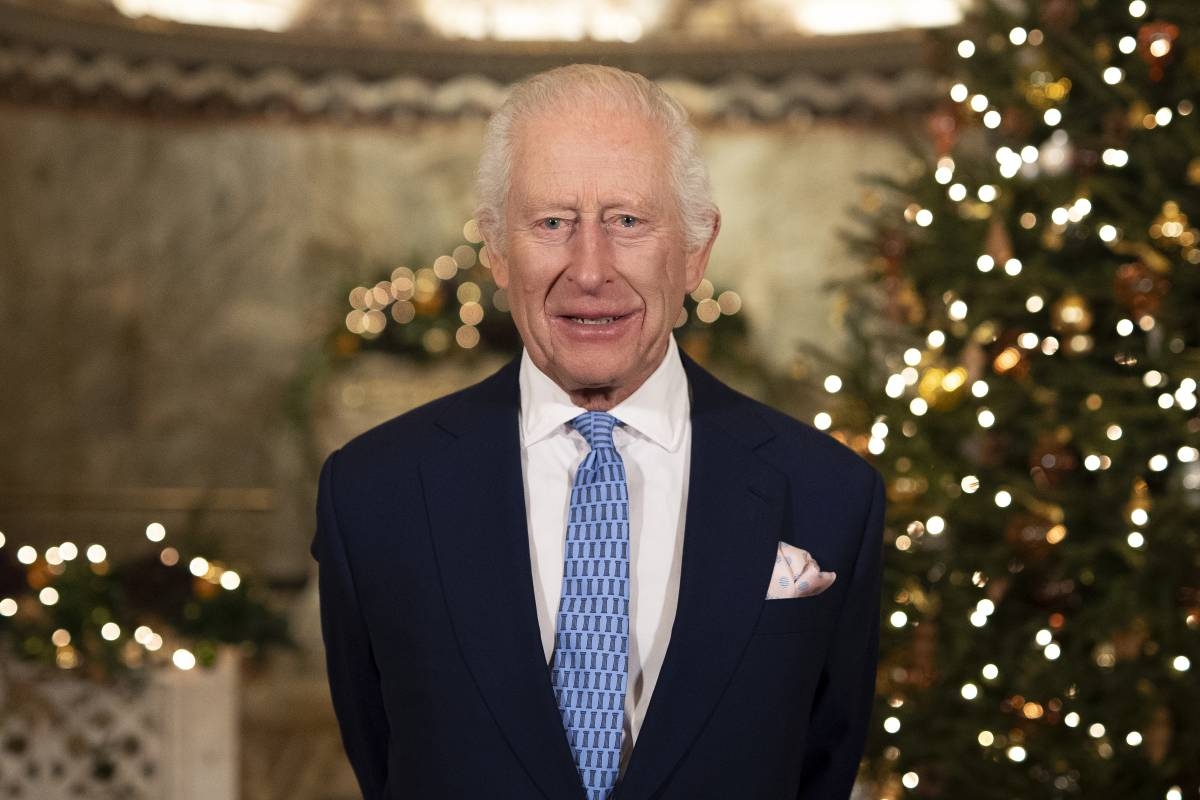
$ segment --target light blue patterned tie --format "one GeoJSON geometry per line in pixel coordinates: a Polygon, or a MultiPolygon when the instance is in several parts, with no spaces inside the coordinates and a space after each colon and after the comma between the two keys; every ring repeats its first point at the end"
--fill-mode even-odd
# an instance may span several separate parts
{"type": "Polygon", "coordinates": [[[564,727],[589,800],[605,800],[616,782],[619,769],[628,668],[629,602],[629,528],[628,491],[623,461],[613,445],[612,431],[618,420],[606,412],[590,411],[578,416],[569,423],[585,437],[591,449],[580,464],[572,486],[564,552],[564,568],[552,670],[552,684],[564,727]]]}

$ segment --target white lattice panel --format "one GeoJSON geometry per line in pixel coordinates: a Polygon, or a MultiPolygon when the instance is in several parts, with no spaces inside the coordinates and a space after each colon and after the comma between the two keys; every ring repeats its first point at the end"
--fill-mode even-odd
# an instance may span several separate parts
{"type": "Polygon", "coordinates": [[[237,800],[237,656],[225,652],[214,669],[184,672],[170,668],[110,685],[99,685],[69,672],[58,672],[0,657],[0,797],[27,800],[237,800]]]}

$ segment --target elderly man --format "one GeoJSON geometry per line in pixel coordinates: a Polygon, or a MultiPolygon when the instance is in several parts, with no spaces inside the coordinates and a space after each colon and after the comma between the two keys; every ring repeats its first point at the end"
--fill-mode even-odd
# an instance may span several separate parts
{"type": "Polygon", "coordinates": [[[700,284],[720,224],[692,129],[679,105],[644,77],[607,67],[575,65],[539,74],[518,85],[487,127],[479,174],[479,223],[525,348],[520,357],[475,386],[420,407],[358,437],[330,456],[321,473],[314,541],[330,686],[346,750],[367,799],[427,798],[686,800],[831,800],[848,797],[861,754],[875,684],[884,496],[879,473],[836,440],[725,387],[678,349],[671,334],[685,295],[700,284]]]}

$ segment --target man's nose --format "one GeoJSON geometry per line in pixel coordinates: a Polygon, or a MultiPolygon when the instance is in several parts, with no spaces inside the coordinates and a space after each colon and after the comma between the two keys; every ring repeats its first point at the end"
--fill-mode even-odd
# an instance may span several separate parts
{"type": "Polygon", "coordinates": [[[599,219],[594,217],[582,217],[578,222],[578,227],[571,241],[566,277],[585,290],[597,289],[614,277],[613,247],[599,219]]]}

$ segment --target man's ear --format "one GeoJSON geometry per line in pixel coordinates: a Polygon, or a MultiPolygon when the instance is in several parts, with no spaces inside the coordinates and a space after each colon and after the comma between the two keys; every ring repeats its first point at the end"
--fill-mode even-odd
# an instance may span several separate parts
{"type": "Polygon", "coordinates": [[[689,294],[697,288],[703,278],[711,255],[711,251],[721,227],[721,216],[719,210],[714,210],[711,232],[706,242],[700,247],[686,254],[685,270],[686,276],[686,292],[689,294]]]}
{"type": "Polygon", "coordinates": [[[502,289],[507,289],[509,281],[509,266],[503,250],[498,244],[499,239],[495,222],[491,220],[477,219],[477,223],[487,251],[488,261],[495,283],[502,289]]]}
{"type": "Polygon", "coordinates": [[[507,259],[499,248],[493,245],[493,240],[485,239],[485,245],[487,248],[490,267],[495,282],[499,288],[507,289],[509,282],[509,267],[507,259]]]}

